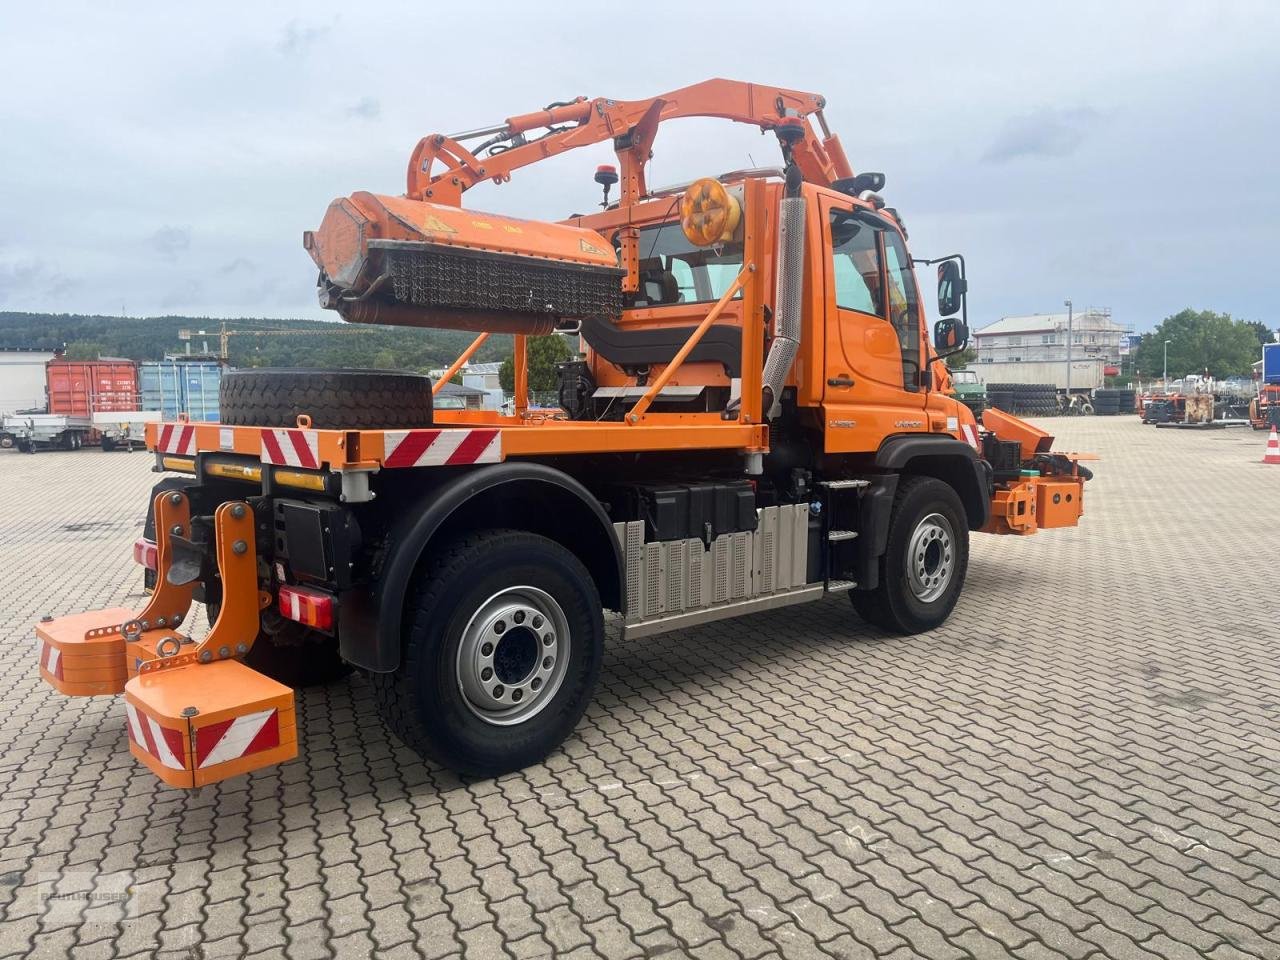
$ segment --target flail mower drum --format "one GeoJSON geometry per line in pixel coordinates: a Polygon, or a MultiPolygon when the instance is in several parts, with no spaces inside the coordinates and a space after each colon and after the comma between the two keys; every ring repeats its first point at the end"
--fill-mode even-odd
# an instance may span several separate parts
{"type": "Polygon", "coordinates": [[[304,234],[304,245],[320,268],[319,293],[321,303],[351,322],[432,327],[536,335],[574,328],[582,318],[617,319],[621,312],[621,274],[613,247],[596,231],[559,224],[526,221],[400,197],[381,196],[363,192],[332,202],[318,230],[304,234]]]}

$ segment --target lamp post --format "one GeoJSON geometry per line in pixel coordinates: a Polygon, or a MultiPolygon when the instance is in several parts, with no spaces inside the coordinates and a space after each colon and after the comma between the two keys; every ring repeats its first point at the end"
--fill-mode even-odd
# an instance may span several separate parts
{"type": "Polygon", "coordinates": [[[1167,383],[1168,379],[1167,374],[1167,356],[1168,346],[1172,341],[1167,339],[1164,342],[1164,367],[1162,380],[1165,388],[1167,391],[1167,383]]]}
{"type": "Polygon", "coordinates": [[[1071,373],[1073,330],[1073,304],[1071,299],[1065,299],[1064,304],[1068,309],[1068,326],[1066,360],[1066,392],[1068,404],[1071,399],[1071,373]]]}

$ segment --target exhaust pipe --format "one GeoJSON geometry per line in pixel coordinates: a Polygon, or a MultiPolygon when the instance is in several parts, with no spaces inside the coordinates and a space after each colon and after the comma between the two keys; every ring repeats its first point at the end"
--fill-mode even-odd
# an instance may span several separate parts
{"type": "Polygon", "coordinates": [[[763,392],[762,413],[767,419],[776,416],[782,390],[800,345],[803,285],[804,239],[806,208],[801,192],[802,175],[797,165],[790,163],[787,169],[784,196],[780,205],[777,276],[774,309],[775,334],[763,368],[763,392]]]}

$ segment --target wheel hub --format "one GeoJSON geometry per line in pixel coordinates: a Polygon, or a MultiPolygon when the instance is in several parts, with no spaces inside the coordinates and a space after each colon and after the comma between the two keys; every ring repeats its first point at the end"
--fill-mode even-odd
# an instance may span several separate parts
{"type": "Polygon", "coordinates": [[[907,559],[908,582],[913,595],[922,602],[932,602],[945,593],[953,577],[955,566],[955,553],[954,532],[949,520],[941,514],[933,513],[923,518],[912,533],[907,559]]]}
{"type": "Polygon", "coordinates": [[[499,592],[480,605],[464,629],[457,655],[457,678],[468,709],[485,721],[499,726],[521,723],[542,710],[557,693],[567,671],[570,637],[566,615],[552,595],[532,586],[514,586],[499,592]]]}

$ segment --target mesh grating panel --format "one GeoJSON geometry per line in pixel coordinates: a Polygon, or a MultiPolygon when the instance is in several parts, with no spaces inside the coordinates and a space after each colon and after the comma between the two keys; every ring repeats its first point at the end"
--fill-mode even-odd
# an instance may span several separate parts
{"type": "Polygon", "coordinates": [[[391,275],[393,295],[397,301],[418,306],[506,313],[528,313],[573,318],[617,319],[622,309],[618,270],[555,262],[530,257],[480,256],[418,246],[401,246],[384,250],[385,264],[391,275]]]}

